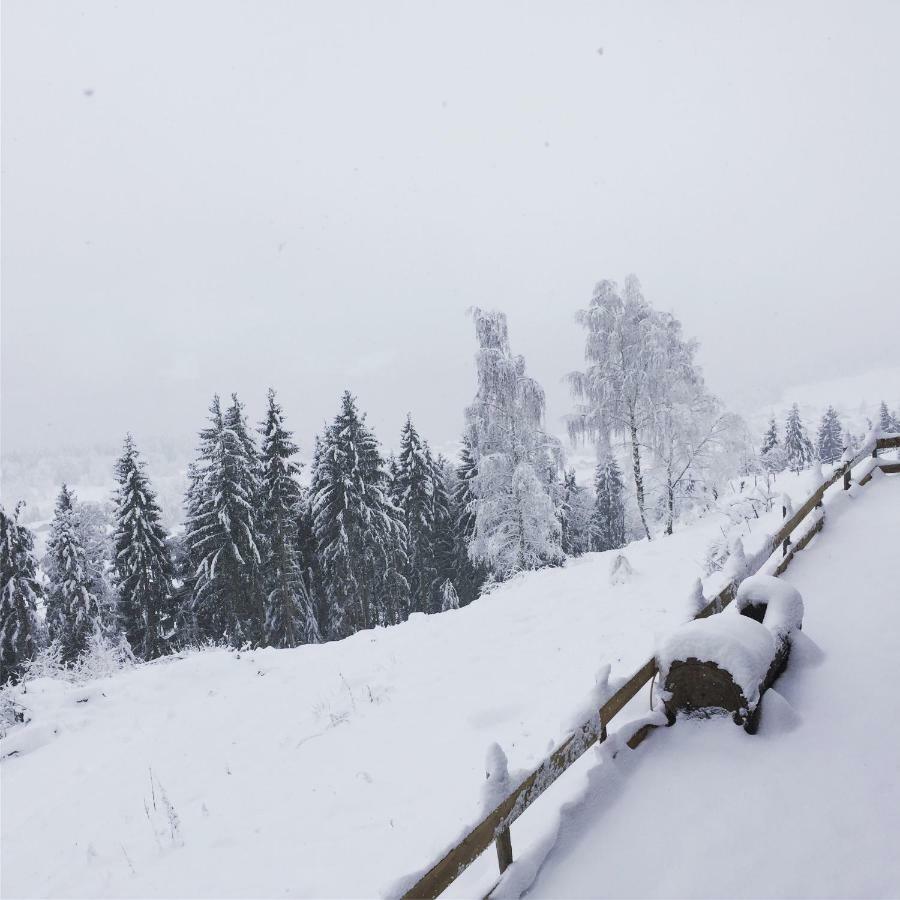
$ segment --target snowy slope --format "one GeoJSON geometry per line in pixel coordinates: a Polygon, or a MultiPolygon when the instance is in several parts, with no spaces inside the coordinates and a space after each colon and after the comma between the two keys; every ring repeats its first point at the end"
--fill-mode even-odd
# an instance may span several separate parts
{"type": "MultiPolygon", "coordinates": [[[[17,701],[29,709],[32,722],[14,728],[0,744],[0,753],[20,752],[2,761],[3,895],[43,896],[369,896],[431,860],[479,814],[485,750],[495,740],[502,744],[513,768],[534,766],[563,736],[593,687],[595,672],[609,662],[614,678],[630,675],[651,653],[655,631],[689,618],[688,596],[709,540],[720,535],[721,516],[711,516],[669,538],[626,548],[635,573],[627,585],[609,585],[610,554],[596,554],[514,580],[462,610],[412,620],[394,628],[365,632],[341,642],[286,651],[266,650],[240,654],[219,650],[155,662],[82,687],[46,680],[31,683],[17,701]],[[165,804],[169,802],[180,824],[174,834],[165,804]]],[[[750,546],[776,527],[780,517],[774,512],[747,536],[750,546]]],[[[809,490],[804,479],[789,476],[785,483],[800,496],[809,490]]]]}
{"type": "MultiPolygon", "coordinates": [[[[613,759],[606,748],[594,756],[580,801],[565,812],[559,838],[527,895],[537,897],[761,897],[897,896],[900,891],[900,722],[896,714],[896,649],[900,640],[895,537],[900,520],[900,478],[877,476],[878,483],[833,498],[824,532],[799,556],[785,576],[805,597],[806,617],[787,672],[764,698],[761,732],[753,738],[727,720],[680,720],[673,728],[656,731],[636,752],[625,750],[613,759]]],[[[510,868],[505,892],[517,893],[526,883],[521,876],[539,864],[546,848],[510,868]]]]}

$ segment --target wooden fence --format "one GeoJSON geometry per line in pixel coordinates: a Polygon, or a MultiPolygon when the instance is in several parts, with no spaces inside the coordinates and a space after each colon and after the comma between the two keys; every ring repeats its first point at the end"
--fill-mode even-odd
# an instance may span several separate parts
{"type": "MultiPolygon", "coordinates": [[[[403,894],[403,898],[437,898],[493,842],[496,846],[498,864],[501,875],[513,861],[510,827],[535,800],[593,745],[606,739],[606,726],[657,674],[656,659],[650,659],[600,707],[599,716],[583,724],[564,740],[520,785],[427,871],[403,894]]],[[[870,456],[877,457],[879,450],[900,448],[900,435],[879,439],[851,460],[838,467],[789,518],[785,509],[785,522],[776,534],[769,539],[768,551],[757,555],[747,574],[752,575],[759,571],[781,544],[783,556],[774,572],[779,576],[788,566],[795,553],[802,549],[823,526],[824,514],[819,515],[815,523],[794,546],[790,536],[822,503],[825,492],[841,479],[845,490],[851,487],[852,468],[870,456]]],[[[733,600],[736,593],[736,585],[730,582],[695,617],[702,618],[719,612],[733,600]]],[[[644,725],[629,738],[628,745],[635,749],[656,726],[644,725]]],[[[886,472],[900,473],[900,462],[880,461],[874,465],[886,472]]],[[[864,484],[873,477],[870,470],[859,481],[864,484]]]]}

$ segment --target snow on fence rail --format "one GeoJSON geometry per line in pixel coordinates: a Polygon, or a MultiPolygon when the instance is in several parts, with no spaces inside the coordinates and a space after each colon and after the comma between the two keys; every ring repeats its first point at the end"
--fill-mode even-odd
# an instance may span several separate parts
{"type": "MultiPolygon", "coordinates": [[[[593,745],[606,740],[606,726],[657,674],[656,660],[652,657],[600,707],[599,714],[578,727],[501,802],[428,869],[410,875],[396,883],[391,893],[407,898],[437,898],[491,843],[495,844],[501,876],[513,861],[510,826],[535,800],[593,745]]],[[[769,538],[764,549],[748,562],[745,572],[730,582],[697,613],[695,618],[703,618],[719,612],[734,600],[739,581],[766,568],[775,576],[783,573],[796,553],[807,545],[824,524],[823,498],[826,491],[842,478],[844,491],[851,487],[853,467],[862,462],[865,470],[859,479],[860,484],[868,483],[877,467],[887,473],[900,473],[900,461],[878,460],[878,450],[900,448],[900,434],[880,437],[873,432],[857,456],[843,461],[788,519],[788,507],[783,510],[786,520],[777,533],[769,538]],[[812,524],[794,545],[790,536],[808,517],[812,517],[812,524]],[[766,565],[779,544],[782,548],[782,559],[766,565]]],[[[643,724],[626,740],[629,747],[636,748],[657,725],[643,724]]]]}

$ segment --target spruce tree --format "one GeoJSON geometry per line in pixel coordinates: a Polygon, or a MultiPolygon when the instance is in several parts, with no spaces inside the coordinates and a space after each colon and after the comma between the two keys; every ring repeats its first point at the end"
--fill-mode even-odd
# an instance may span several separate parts
{"type": "Polygon", "coordinates": [[[43,593],[38,577],[31,532],[18,523],[21,502],[10,517],[0,505],[0,684],[16,680],[21,676],[24,665],[36,654],[39,644],[39,626],[37,616],[37,603],[43,593]]]}
{"type": "Polygon", "coordinates": [[[594,550],[601,551],[622,548],[626,542],[622,475],[614,455],[607,447],[602,453],[595,472],[595,508],[592,526],[594,550]]]}
{"type": "Polygon", "coordinates": [[[317,622],[305,581],[296,545],[295,526],[302,495],[298,479],[301,467],[292,459],[298,451],[290,432],[284,426],[281,406],[276,402],[274,390],[269,389],[266,418],[260,430],[261,436],[260,530],[265,543],[265,558],[261,569],[265,593],[265,643],[277,647],[293,647],[301,644],[318,642],[320,638],[317,622]]]}
{"type": "Polygon", "coordinates": [[[451,494],[453,472],[448,462],[440,455],[434,460],[429,452],[428,457],[431,466],[433,535],[433,555],[435,575],[431,590],[431,610],[437,611],[443,608],[446,583],[450,582],[459,603],[459,598],[455,583],[463,574],[456,569],[456,552],[457,544],[456,525],[457,519],[451,494]]]}
{"type": "Polygon", "coordinates": [[[896,414],[891,414],[885,401],[882,401],[879,410],[879,424],[882,434],[888,434],[900,432],[900,423],[896,414]]]}
{"type": "Polygon", "coordinates": [[[163,654],[165,647],[165,635],[172,631],[172,566],[165,531],[160,522],[160,508],[130,433],[125,439],[123,452],[115,467],[118,489],[116,497],[116,525],[114,537],[114,576],[119,596],[119,623],[134,653],[145,659],[151,659],[163,654]]]}
{"type": "Polygon", "coordinates": [[[829,406],[823,415],[817,434],[818,459],[824,463],[834,463],[840,460],[843,452],[843,430],[838,415],[833,406],[829,406]]]}
{"type": "Polygon", "coordinates": [[[476,499],[472,486],[477,475],[477,464],[474,453],[471,432],[467,431],[463,437],[458,464],[455,471],[455,482],[451,491],[451,512],[454,522],[454,567],[456,574],[455,584],[460,600],[460,605],[465,606],[478,597],[487,575],[486,567],[481,563],[473,561],[469,553],[469,547],[474,537],[476,516],[475,511],[476,499]]]}
{"type": "Polygon", "coordinates": [[[402,511],[406,530],[406,578],[410,592],[410,612],[432,612],[432,588],[436,575],[434,552],[434,504],[433,463],[426,446],[421,440],[408,415],[401,434],[399,454],[396,463],[396,473],[393,479],[394,500],[402,511]]]}
{"type": "Polygon", "coordinates": [[[92,580],[80,534],[80,523],[76,512],[74,495],[64,483],[57,500],[48,543],[48,563],[49,589],[47,595],[47,623],[50,640],[58,642],[63,662],[72,663],[84,652],[93,633],[99,626],[100,613],[98,599],[92,590],[92,580]]]}
{"type": "Polygon", "coordinates": [[[779,441],[775,416],[771,416],[768,428],[763,438],[760,454],[761,457],[765,457],[770,451],[779,446],[779,441]]]}
{"type": "Polygon", "coordinates": [[[187,500],[188,513],[187,536],[189,551],[196,566],[192,602],[198,635],[202,639],[223,639],[235,646],[262,641],[265,621],[260,568],[261,559],[257,521],[259,479],[256,452],[247,428],[242,406],[236,396],[232,394],[232,405],[223,414],[217,396],[210,407],[210,425],[202,431],[197,463],[192,471],[187,500]]]}
{"type": "Polygon", "coordinates": [[[785,428],[784,448],[786,455],[788,466],[793,472],[798,473],[809,466],[813,459],[813,448],[800,417],[798,406],[795,402],[787,416],[785,428]]]}
{"type": "Polygon", "coordinates": [[[398,555],[402,555],[404,529],[401,512],[391,502],[388,491],[388,478],[375,436],[359,413],[353,396],[346,391],[342,397],[340,414],[326,430],[317,454],[311,487],[315,534],[322,573],[322,591],[326,608],[327,636],[331,639],[339,639],[393,618],[404,601],[403,575],[398,571],[398,555]]]}

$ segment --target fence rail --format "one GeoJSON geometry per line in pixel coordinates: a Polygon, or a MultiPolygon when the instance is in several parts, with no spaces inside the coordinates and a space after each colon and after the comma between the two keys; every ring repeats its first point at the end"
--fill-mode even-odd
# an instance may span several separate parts
{"type": "MultiPolygon", "coordinates": [[[[496,844],[498,864],[501,875],[513,861],[510,825],[593,745],[606,739],[606,726],[657,674],[656,660],[651,658],[601,706],[598,715],[576,729],[507,797],[426,872],[403,894],[403,898],[437,898],[492,843],[496,844]]],[[[870,456],[877,457],[879,450],[900,448],[900,434],[877,439],[851,460],[838,467],[784,523],[768,543],[767,553],[760,553],[748,574],[757,573],[781,544],[783,555],[774,573],[781,575],[796,553],[805,547],[824,524],[824,516],[820,516],[811,529],[792,547],[790,539],[792,533],[822,504],[825,492],[843,478],[843,489],[848,490],[852,483],[852,469],[870,456]]],[[[737,586],[732,582],[725,586],[695,617],[702,618],[719,612],[733,600],[737,586]]],[[[629,746],[636,747],[655,726],[645,724],[628,741],[629,746]]],[[[900,472],[900,463],[884,460],[874,465],[886,472],[900,472]]],[[[873,477],[870,470],[859,481],[864,484],[873,477]]]]}

